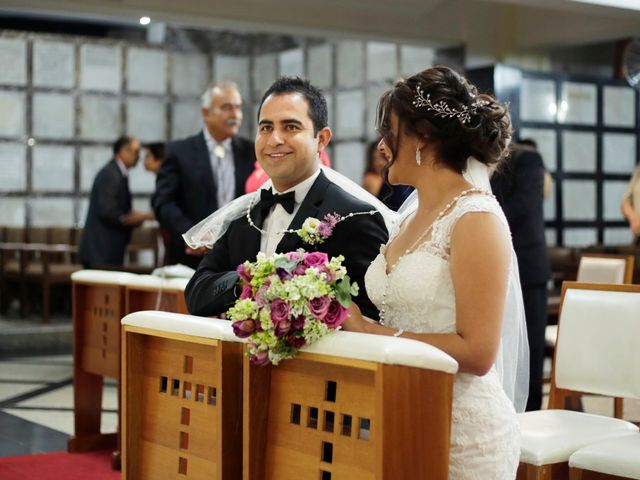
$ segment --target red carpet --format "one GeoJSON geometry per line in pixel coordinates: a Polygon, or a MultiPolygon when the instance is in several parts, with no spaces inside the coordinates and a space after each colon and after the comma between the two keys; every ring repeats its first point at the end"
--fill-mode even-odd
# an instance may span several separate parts
{"type": "Polygon", "coordinates": [[[99,452],[79,453],[71,453],[61,452],[0,458],[0,480],[120,480],[120,472],[111,470],[111,451],[103,451],[99,452]]]}

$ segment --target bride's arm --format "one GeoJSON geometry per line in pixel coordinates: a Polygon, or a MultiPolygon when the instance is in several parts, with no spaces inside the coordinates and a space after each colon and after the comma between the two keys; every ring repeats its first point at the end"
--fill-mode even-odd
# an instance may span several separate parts
{"type": "MultiPolygon", "coordinates": [[[[426,334],[403,332],[401,336],[426,342],[446,352],[459,362],[459,371],[483,376],[492,368],[499,347],[502,319],[508,279],[511,250],[507,231],[495,215],[487,213],[475,213],[465,215],[456,223],[451,241],[451,272],[455,293],[457,334],[426,334]]],[[[353,309],[343,325],[346,330],[394,336],[399,330],[379,325],[363,317],[353,309]]]]}

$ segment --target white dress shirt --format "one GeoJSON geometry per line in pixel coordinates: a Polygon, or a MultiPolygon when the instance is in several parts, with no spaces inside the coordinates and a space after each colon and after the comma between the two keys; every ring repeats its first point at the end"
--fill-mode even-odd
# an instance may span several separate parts
{"type": "Polygon", "coordinates": [[[235,198],[235,167],[231,138],[228,138],[221,142],[217,142],[211,135],[206,126],[203,130],[205,140],[209,154],[215,185],[216,183],[217,203],[219,209],[235,198]],[[218,155],[223,152],[222,156],[218,155]]]}
{"type": "Polygon", "coordinates": [[[277,194],[283,194],[291,191],[295,191],[295,203],[293,212],[290,215],[281,204],[276,203],[264,220],[262,229],[266,232],[261,235],[260,250],[267,255],[275,254],[277,246],[284,236],[283,231],[288,229],[299,208],[319,174],[319,168],[315,173],[308,178],[297,185],[283,192],[278,192],[271,186],[272,193],[277,194]]]}
{"type": "Polygon", "coordinates": [[[125,178],[128,178],[128,169],[124,163],[119,157],[115,157],[116,163],[120,171],[125,178]]]}

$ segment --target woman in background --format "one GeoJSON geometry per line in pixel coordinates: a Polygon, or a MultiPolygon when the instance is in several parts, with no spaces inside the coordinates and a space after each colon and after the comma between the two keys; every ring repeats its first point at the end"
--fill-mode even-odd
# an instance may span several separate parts
{"type": "Polygon", "coordinates": [[[387,175],[385,167],[387,163],[383,155],[377,148],[379,141],[374,141],[369,144],[367,149],[366,166],[363,178],[362,185],[367,191],[379,199],[394,211],[398,209],[414,189],[406,185],[390,185],[386,179],[387,175]]]}

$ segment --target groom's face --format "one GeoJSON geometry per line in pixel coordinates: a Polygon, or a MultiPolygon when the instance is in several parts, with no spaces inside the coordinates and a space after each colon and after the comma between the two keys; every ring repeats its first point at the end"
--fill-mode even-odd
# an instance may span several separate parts
{"type": "Polygon", "coordinates": [[[323,128],[315,135],[312,121],[308,113],[308,102],[300,93],[288,93],[268,96],[260,109],[258,129],[255,142],[256,156],[261,166],[270,177],[276,190],[283,191],[293,187],[311,176],[319,168],[319,152],[324,148],[331,138],[331,131],[327,128],[323,128]]]}

